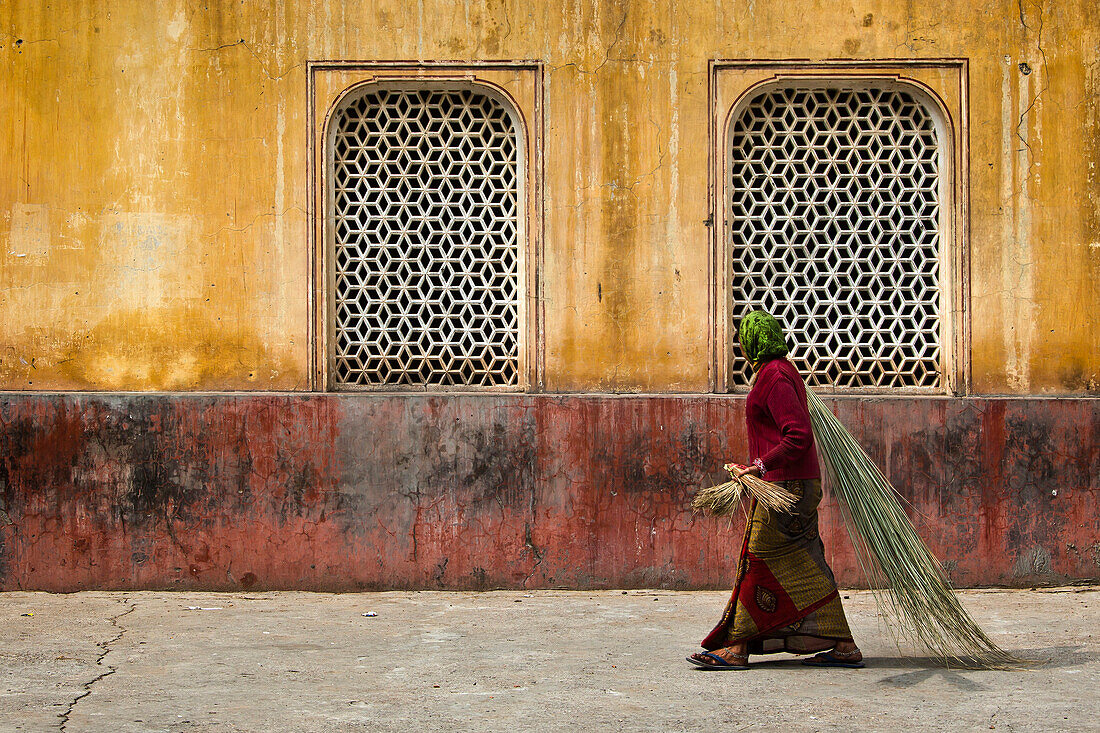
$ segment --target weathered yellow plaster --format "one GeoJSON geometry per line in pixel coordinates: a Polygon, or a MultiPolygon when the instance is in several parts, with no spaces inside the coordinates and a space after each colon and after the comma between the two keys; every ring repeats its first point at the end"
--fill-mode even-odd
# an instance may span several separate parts
{"type": "Polygon", "coordinates": [[[0,330],[0,387],[7,389],[308,389],[310,382],[310,193],[306,61],[323,59],[422,60],[534,59],[545,63],[544,291],[546,387],[551,390],[704,391],[710,383],[708,144],[708,60],[757,58],[860,59],[963,57],[970,59],[970,355],[973,389],[981,393],[1095,393],[1100,387],[1100,173],[1100,11],[1092,0],[944,4],[936,0],[869,0],[861,2],[759,2],[560,0],[192,2],[10,0],[0,5],[0,330]]]}

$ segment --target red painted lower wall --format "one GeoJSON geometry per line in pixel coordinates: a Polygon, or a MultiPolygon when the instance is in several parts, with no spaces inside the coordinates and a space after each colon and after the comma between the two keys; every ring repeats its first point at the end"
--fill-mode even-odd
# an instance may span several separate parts
{"type": "MultiPolygon", "coordinates": [[[[357,395],[41,395],[0,397],[0,510],[0,581],[0,589],[303,589],[621,587],[724,588],[730,584],[742,528],[691,514],[688,502],[697,487],[723,480],[722,462],[746,457],[742,398],[721,396],[357,395]]],[[[842,398],[829,402],[912,505],[914,522],[959,585],[1017,585],[1100,577],[1100,449],[1097,442],[1100,400],[908,398],[842,398]]],[[[835,503],[826,489],[820,529],[840,584],[859,585],[861,578],[835,503]]]]}

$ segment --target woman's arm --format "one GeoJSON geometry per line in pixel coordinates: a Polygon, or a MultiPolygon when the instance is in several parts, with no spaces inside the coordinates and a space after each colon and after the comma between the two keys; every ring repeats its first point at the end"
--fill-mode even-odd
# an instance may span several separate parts
{"type": "Polygon", "coordinates": [[[760,459],[768,471],[784,467],[796,461],[809,449],[813,441],[812,428],[808,412],[798,398],[797,387],[789,378],[779,378],[774,382],[765,399],[766,407],[780,431],[781,437],[779,444],[760,459]]]}

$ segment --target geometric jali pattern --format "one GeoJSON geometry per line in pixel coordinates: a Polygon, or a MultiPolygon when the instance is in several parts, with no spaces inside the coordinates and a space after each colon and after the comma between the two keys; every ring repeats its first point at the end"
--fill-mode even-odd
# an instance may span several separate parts
{"type": "MultiPolygon", "coordinates": [[[[811,385],[833,388],[935,388],[941,386],[940,317],[939,146],[933,120],[923,106],[906,92],[888,89],[788,88],[767,91],[754,98],[731,125],[728,153],[730,157],[729,204],[732,300],[735,323],[748,311],[760,308],[772,312],[786,328],[793,348],[790,357],[811,385]]],[[[733,382],[747,383],[752,370],[735,345],[731,363],[733,382]]]]}
{"type": "Polygon", "coordinates": [[[518,131],[515,120],[497,99],[469,90],[394,89],[369,91],[336,117],[333,147],[335,223],[335,348],[333,376],[337,386],[515,385],[519,375],[518,131]]]}

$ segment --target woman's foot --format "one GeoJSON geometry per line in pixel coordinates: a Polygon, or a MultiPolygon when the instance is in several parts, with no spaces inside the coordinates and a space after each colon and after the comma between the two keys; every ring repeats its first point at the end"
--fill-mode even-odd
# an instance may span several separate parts
{"type": "Polygon", "coordinates": [[[692,654],[687,660],[699,667],[713,669],[748,669],[748,656],[745,645],[741,644],[715,650],[711,652],[704,652],[692,654]]]}
{"type": "Polygon", "coordinates": [[[803,664],[808,666],[825,667],[860,668],[865,667],[862,654],[853,642],[840,642],[831,650],[816,655],[808,659],[803,660],[803,664]]]}
{"type": "Polygon", "coordinates": [[[843,641],[837,643],[832,652],[833,656],[846,661],[855,662],[863,662],[863,657],[861,652],[853,641],[843,641]]]}

